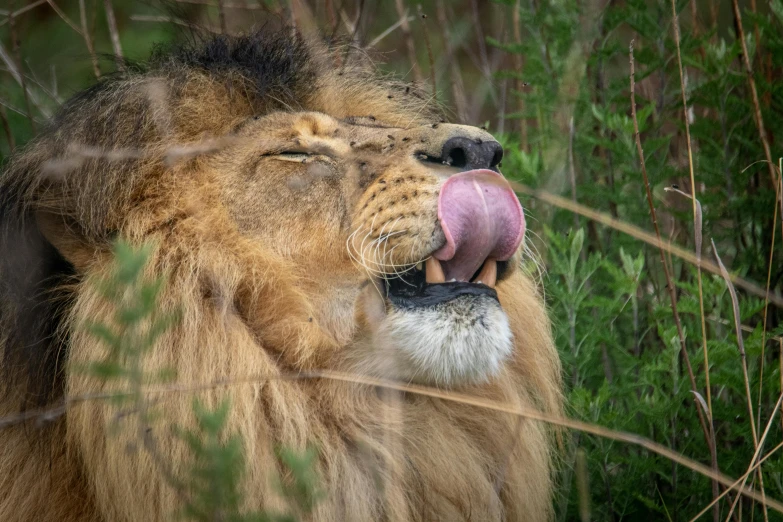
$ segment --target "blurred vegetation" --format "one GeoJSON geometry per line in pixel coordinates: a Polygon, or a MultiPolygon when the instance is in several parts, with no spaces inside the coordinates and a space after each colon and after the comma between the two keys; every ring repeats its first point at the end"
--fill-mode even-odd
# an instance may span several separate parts
{"type": "Polygon", "coordinates": [[[157,300],[164,281],[161,277],[150,281],[145,276],[150,250],[149,245],[136,249],[121,241],[114,244],[115,269],[109,277],[96,283],[103,296],[114,308],[114,321],[85,324],[89,332],[105,346],[106,354],[103,360],[93,361],[79,369],[113,385],[111,400],[119,408],[110,427],[115,434],[123,428],[140,435],[126,448],[132,452],[143,451],[182,500],[181,512],[171,514],[171,518],[202,522],[219,521],[236,522],[295,522],[310,513],[322,495],[315,469],[316,449],[309,448],[301,454],[288,448],[278,448],[278,456],[284,477],[276,477],[282,497],[289,505],[289,513],[251,512],[243,509],[244,495],[242,480],[245,471],[244,442],[239,435],[226,433],[226,426],[231,404],[226,398],[212,410],[196,397],[193,401],[194,428],[175,426],[172,432],[188,446],[191,459],[183,466],[185,473],[174,473],[175,466],[158,449],[158,442],[151,427],[157,422],[165,422],[165,408],[156,406],[147,396],[145,385],[166,383],[175,377],[174,371],[165,368],[152,371],[145,369],[144,355],[154,346],[156,341],[178,322],[179,314],[162,314],[157,300]]]}
{"type": "MultiPolygon", "coordinates": [[[[676,0],[682,78],[670,0],[356,0],[181,0],[164,3],[121,0],[14,1],[0,13],[0,153],[4,157],[28,140],[65,98],[117,68],[107,7],[114,9],[119,47],[129,62],[145,59],[153,47],[184,35],[192,25],[215,31],[239,31],[273,20],[365,46],[383,68],[410,80],[430,84],[455,121],[485,126],[505,143],[504,174],[530,187],[561,195],[645,230],[653,231],[632,118],[629,45],[634,42],[636,119],[658,225],[664,242],[683,246],[714,262],[711,239],[728,271],[779,296],[783,282],[783,257],[778,162],[783,125],[783,0],[734,1],[676,0]],[[693,220],[691,166],[699,212],[693,220]]],[[[745,473],[768,423],[770,428],[759,454],[763,457],[783,440],[781,414],[773,410],[783,388],[780,308],[740,289],[738,303],[741,345],[738,340],[731,294],[724,278],[667,254],[665,271],[658,249],[617,230],[533,198],[522,198],[528,213],[529,239],[546,271],[542,280],[564,366],[569,415],[588,422],[642,435],[736,478],[745,473]],[[676,314],[668,291],[674,289],[676,314]]],[[[723,491],[706,478],[642,449],[575,432],[565,443],[556,501],[558,520],[690,520],[723,491]]],[[[193,438],[194,469],[201,474],[220,450],[235,466],[240,446],[214,446],[223,406],[212,412],[200,406],[194,409],[205,438],[193,438]]],[[[730,493],[702,517],[724,520],[783,520],[780,515],[744,498],[731,510],[736,494],[730,493]]],[[[747,482],[774,499],[783,499],[783,457],[778,449],[747,482]]],[[[238,503],[236,485],[228,481],[221,502],[238,503]]],[[[186,517],[210,507],[195,504],[186,508],[186,517]]],[[[106,361],[105,379],[122,370],[106,361]]]]}

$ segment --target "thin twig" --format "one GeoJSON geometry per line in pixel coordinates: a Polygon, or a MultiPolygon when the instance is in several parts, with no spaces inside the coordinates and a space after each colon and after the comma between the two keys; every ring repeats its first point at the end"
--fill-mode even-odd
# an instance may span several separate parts
{"type": "MultiPolygon", "coordinates": [[[[651,190],[647,173],[645,160],[640,135],[636,110],[635,91],[635,63],[633,55],[633,39],[629,46],[631,107],[635,141],[640,163],[647,198],[656,238],[662,246],[661,236],[651,190]]],[[[677,300],[675,288],[666,260],[663,247],[659,247],[659,252],[666,280],[666,287],[668,291],[674,319],[683,356],[691,385],[691,391],[698,396],[698,389],[688,353],[683,330],[677,307],[677,300]]],[[[705,374],[707,378],[707,423],[698,405],[694,404],[710,451],[712,467],[717,473],[718,470],[717,453],[715,438],[714,424],[709,389],[709,373],[705,349],[705,374]]],[[[719,491],[717,482],[713,481],[712,486],[713,497],[716,497],[719,491]]],[[[696,253],[697,261],[700,261],[700,247],[696,253]]],[[[719,513],[716,508],[715,514],[716,520],[719,513]]],[[[702,310],[701,317],[705,317],[702,310]]]]}

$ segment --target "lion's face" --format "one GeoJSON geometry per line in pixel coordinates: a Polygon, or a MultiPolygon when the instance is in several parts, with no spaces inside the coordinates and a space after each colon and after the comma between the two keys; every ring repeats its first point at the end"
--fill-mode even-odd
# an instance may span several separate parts
{"type": "Polygon", "coordinates": [[[237,131],[237,142],[217,154],[207,166],[220,174],[222,199],[241,234],[266,246],[287,260],[314,300],[315,321],[347,350],[343,355],[353,369],[379,376],[448,386],[486,381],[498,372],[512,350],[512,332],[495,288],[514,273],[517,252],[526,228],[520,203],[498,170],[503,148],[490,134],[474,127],[446,124],[407,127],[407,122],[380,121],[372,116],[342,119],[315,112],[279,113],[248,120],[237,131]]]}

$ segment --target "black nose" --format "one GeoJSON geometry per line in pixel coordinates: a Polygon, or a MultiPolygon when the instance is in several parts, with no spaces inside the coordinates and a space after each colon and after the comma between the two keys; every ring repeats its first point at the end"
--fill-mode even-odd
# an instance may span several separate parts
{"type": "Polygon", "coordinates": [[[496,169],[503,157],[503,150],[501,145],[495,141],[485,141],[464,137],[453,137],[446,141],[443,147],[441,155],[442,161],[452,166],[465,170],[482,169],[496,169]]]}

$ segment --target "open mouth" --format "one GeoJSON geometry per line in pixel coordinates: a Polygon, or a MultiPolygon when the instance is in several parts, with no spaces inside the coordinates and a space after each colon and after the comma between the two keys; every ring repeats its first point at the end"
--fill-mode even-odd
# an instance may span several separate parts
{"type": "Polygon", "coordinates": [[[488,257],[468,281],[461,281],[454,279],[446,281],[443,268],[440,261],[433,256],[412,269],[400,274],[384,276],[382,287],[390,303],[396,308],[408,308],[431,307],[465,295],[482,296],[487,296],[497,300],[496,284],[506,273],[509,264],[505,261],[499,261],[488,257]]]}

